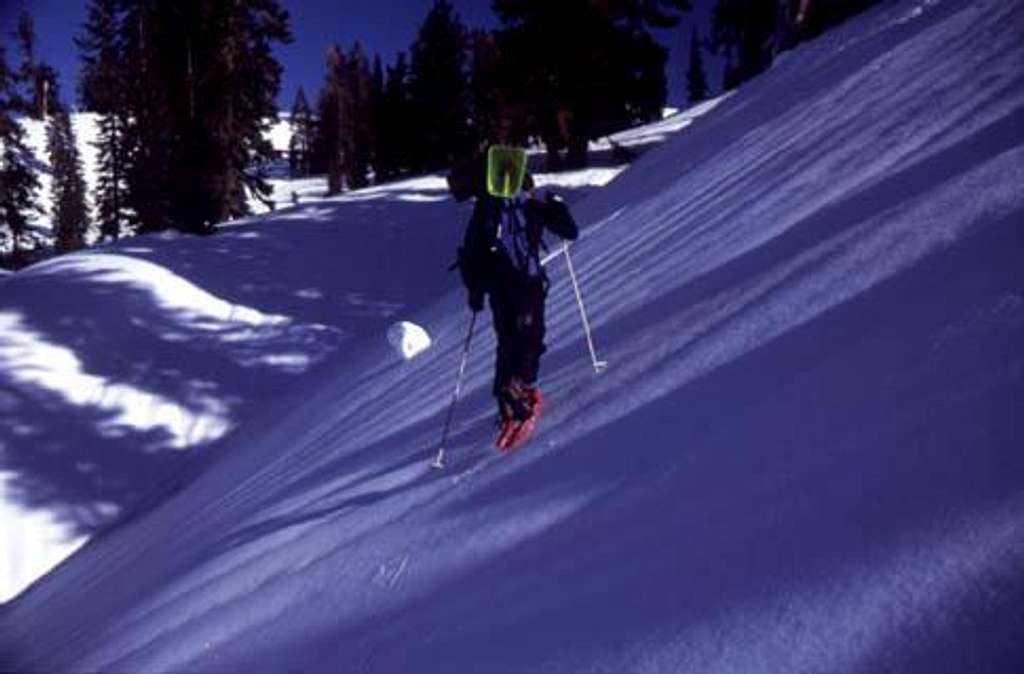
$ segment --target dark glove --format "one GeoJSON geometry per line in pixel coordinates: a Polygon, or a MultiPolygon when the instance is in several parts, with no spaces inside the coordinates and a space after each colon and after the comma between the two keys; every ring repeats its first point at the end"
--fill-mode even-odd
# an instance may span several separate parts
{"type": "Polygon", "coordinates": [[[529,199],[524,206],[524,211],[528,220],[539,222],[544,227],[566,240],[576,240],[579,234],[577,225],[570,212],[566,203],[558,196],[548,191],[542,200],[536,199],[529,199]]]}
{"type": "Polygon", "coordinates": [[[468,297],[468,304],[470,309],[475,313],[482,311],[484,304],[484,292],[470,291],[468,297]]]}

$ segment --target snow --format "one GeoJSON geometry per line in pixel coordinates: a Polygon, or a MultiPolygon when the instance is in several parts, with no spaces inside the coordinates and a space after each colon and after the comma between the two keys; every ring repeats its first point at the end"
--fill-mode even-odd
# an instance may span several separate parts
{"type": "Polygon", "coordinates": [[[411,360],[431,347],[431,338],[423,327],[407,321],[401,321],[393,324],[388,330],[387,337],[389,343],[398,356],[406,360],[411,360]]]}
{"type": "Polygon", "coordinates": [[[277,211],[225,227],[216,237],[146,236],[5,276],[0,295],[0,436],[5,531],[38,530],[3,546],[7,567],[34,564],[53,539],[81,548],[0,610],[0,668],[20,671],[687,672],[1012,672],[1024,665],[1024,463],[1020,401],[1024,392],[1024,232],[1024,82],[1021,5],[1010,0],[889,2],[807,45],[733,95],[617,138],[641,153],[628,169],[600,159],[591,170],[542,178],[567,197],[583,230],[572,257],[606,372],[594,376],[562,255],[550,256],[547,347],[541,374],[547,409],[533,443],[507,458],[493,451],[493,335],[481,326],[474,341],[442,473],[431,469],[469,320],[457,275],[447,271],[471,206],[448,200],[438,175],[323,199],[323,181],[280,181],[277,211]],[[400,320],[423,327],[433,345],[412,360],[398,358],[383,335],[400,320]],[[181,432],[157,401],[229,429],[221,435],[181,432]]]}
{"type": "Polygon", "coordinates": [[[290,149],[290,143],[293,132],[289,114],[282,114],[278,120],[271,124],[269,134],[269,139],[275,152],[282,153],[287,153],[290,149]]]}
{"type": "MultiPolygon", "coordinates": [[[[78,549],[90,538],[83,534],[77,535],[61,523],[57,514],[47,509],[25,508],[13,497],[15,476],[12,471],[0,471],[0,519],[4,526],[0,529],[0,549],[3,553],[0,557],[0,598],[6,601],[15,596],[43,573],[51,569],[78,549]]],[[[14,426],[7,430],[14,435],[32,430],[27,427],[14,426]]],[[[107,515],[113,517],[117,515],[117,507],[108,505],[107,515]]]]}

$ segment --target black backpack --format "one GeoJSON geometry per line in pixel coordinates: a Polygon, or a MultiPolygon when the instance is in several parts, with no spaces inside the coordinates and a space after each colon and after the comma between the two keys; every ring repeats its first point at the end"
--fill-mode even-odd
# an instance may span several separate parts
{"type": "Polygon", "coordinates": [[[548,280],[540,261],[540,252],[547,250],[542,234],[546,227],[564,239],[575,240],[578,235],[578,228],[565,203],[559,198],[550,195],[545,199],[499,199],[488,196],[478,198],[473,215],[467,227],[455,266],[459,268],[464,283],[470,291],[489,292],[500,285],[518,284],[532,279],[541,281],[546,288],[548,280]]]}

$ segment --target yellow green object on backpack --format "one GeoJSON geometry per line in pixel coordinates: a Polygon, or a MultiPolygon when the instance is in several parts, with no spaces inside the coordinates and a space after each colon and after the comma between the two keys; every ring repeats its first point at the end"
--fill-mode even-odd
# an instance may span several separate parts
{"type": "Polygon", "coordinates": [[[522,190],[526,173],[527,159],[525,149],[513,146],[499,145],[493,145],[488,149],[487,158],[487,190],[490,195],[499,198],[512,198],[518,195],[522,190]]]}

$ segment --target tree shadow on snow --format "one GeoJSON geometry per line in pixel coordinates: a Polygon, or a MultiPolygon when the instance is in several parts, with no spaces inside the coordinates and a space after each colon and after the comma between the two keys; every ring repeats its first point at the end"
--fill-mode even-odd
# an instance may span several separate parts
{"type": "Polygon", "coordinates": [[[162,306],[145,285],[88,270],[51,277],[43,275],[15,279],[19,284],[31,284],[27,294],[48,309],[25,316],[8,310],[18,325],[0,341],[0,356],[8,360],[0,376],[5,393],[0,404],[0,429],[4,430],[2,469],[11,473],[10,498],[22,507],[54,510],[75,535],[93,534],[162,491],[164,484],[176,485],[212,442],[228,434],[240,409],[248,408],[291,385],[298,374],[333,350],[342,336],[336,331],[307,330],[293,325],[255,325],[228,317],[223,321],[162,306]],[[125,352],[108,346],[111,329],[125,352]],[[302,354],[301,363],[275,355],[302,354]]]}

